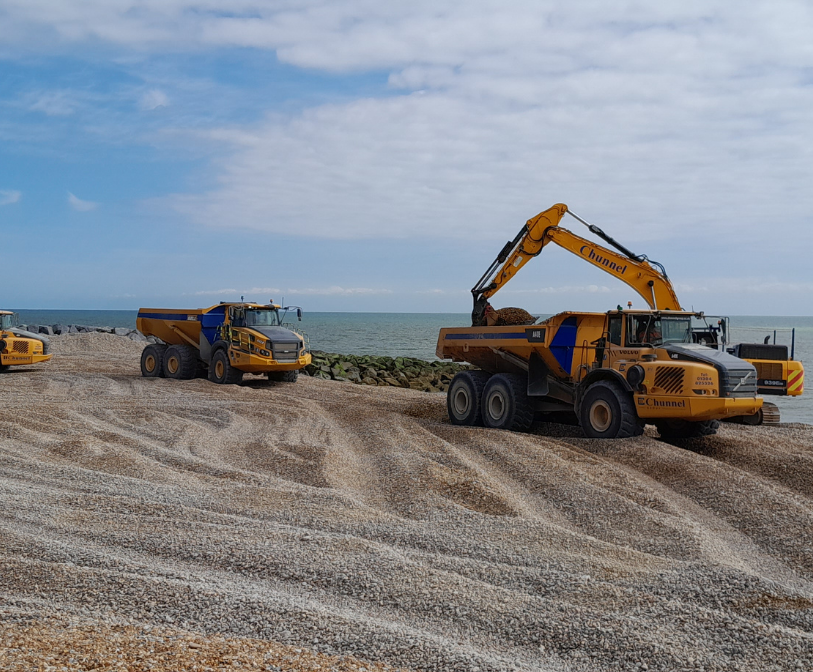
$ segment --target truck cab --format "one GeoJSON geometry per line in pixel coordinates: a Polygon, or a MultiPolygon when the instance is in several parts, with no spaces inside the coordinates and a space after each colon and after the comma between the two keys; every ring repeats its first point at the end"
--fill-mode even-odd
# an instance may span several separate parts
{"type": "Polygon", "coordinates": [[[725,319],[711,324],[704,314],[678,311],[609,311],[607,315],[606,350],[598,367],[606,366],[624,376],[634,391],[639,417],[658,417],[675,397],[687,397],[682,403],[692,410],[692,417],[702,420],[725,418],[736,413],[719,414],[732,406],[727,400],[755,400],[757,393],[757,372],[753,365],[724,351],[716,338],[719,329],[725,332],[725,319]],[[699,320],[704,326],[695,326],[699,320]]]}
{"type": "MultiPolygon", "coordinates": [[[[227,307],[223,319],[216,332],[218,341],[230,344],[228,351],[230,363],[242,371],[255,373],[267,371],[269,363],[274,362],[276,371],[290,371],[297,370],[308,363],[310,359],[303,336],[283,325],[280,313],[281,306],[274,304],[263,305],[253,304],[232,304],[227,307]]],[[[301,320],[301,309],[297,308],[298,314],[301,320]]]]}

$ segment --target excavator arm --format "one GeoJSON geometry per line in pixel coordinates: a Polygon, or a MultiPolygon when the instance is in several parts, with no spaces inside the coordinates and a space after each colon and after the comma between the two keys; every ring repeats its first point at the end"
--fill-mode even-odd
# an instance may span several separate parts
{"type": "Polygon", "coordinates": [[[563,204],[557,204],[526,222],[513,241],[507,242],[496,259],[472,290],[474,305],[472,320],[473,325],[483,325],[488,299],[495,294],[532,258],[540,254],[543,248],[552,242],[624,282],[637,291],[653,310],[681,310],[679,301],[662,265],[650,260],[644,255],[636,255],[602,231],[599,227],[589,224],[573,213],[563,204]],[[559,225],[566,212],[589,228],[593,232],[619,251],[615,252],[578,236],[559,225]]]}

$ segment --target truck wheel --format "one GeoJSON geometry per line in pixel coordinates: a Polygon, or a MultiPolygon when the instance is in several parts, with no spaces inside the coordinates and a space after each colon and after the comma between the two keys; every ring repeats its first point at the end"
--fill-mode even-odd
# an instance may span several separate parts
{"type": "Polygon", "coordinates": [[[10,365],[4,364],[0,364],[0,373],[7,371],[10,367],[10,365]]]}
{"type": "Polygon", "coordinates": [[[613,382],[600,380],[589,387],[582,400],[579,414],[580,424],[587,438],[625,438],[642,435],[643,431],[643,424],[638,417],[634,407],[632,395],[626,392],[613,382]]]}
{"type": "Polygon", "coordinates": [[[219,384],[239,384],[242,380],[243,372],[235,368],[230,364],[227,351],[223,349],[218,349],[214,354],[210,363],[208,376],[210,381],[219,384]]]}
{"type": "Polygon", "coordinates": [[[175,379],[191,379],[195,377],[197,370],[197,363],[198,359],[197,354],[190,347],[181,345],[172,345],[167,348],[163,358],[163,369],[164,377],[175,379]]]}
{"type": "Polygon", "coordinates": [[[141,372],[143,377],[155,378],[164,376],[163,369],[164,354],[167,349],[167,345],[155,344],[150,344],[143,349],[141,357],[141,372]]]}
{"type": "Polygon", "coordinates": [[[514,431],[528,431],[534,419],[534,412],[530,406],[527,395],[527,380],[525,376],[513,374],[498,374],[491,377],[486,384],[482,397],[481,409],[484,425],[489,428],[502,429],[514,431]]]}
{"type": "Polygon", "coordinates": [[[481,404],[482,392],[490,376],[487,372],[474,370],[458,372],[454,377],[448,389],[447,396],[447,408],[450,421],[453,425],[476,426],[482,425],[481,404]]]}
{"type": "Polygon", "coordinates": [[[286,371],[268,372],[268,377],[269,381],[282,382],[287,382],[292,383],[297,381],[299,373],[299,370],[293,370],[291,371],[286,371]]]}
{"type": "Polygon", "coordinates": [[[680,419],[663,419],[655,422],[656,426],[662,438],[667,439],[682,439],[699,438],[716,434],[719,427],[719,421],[715,420],[693,422],[680,419]]]}

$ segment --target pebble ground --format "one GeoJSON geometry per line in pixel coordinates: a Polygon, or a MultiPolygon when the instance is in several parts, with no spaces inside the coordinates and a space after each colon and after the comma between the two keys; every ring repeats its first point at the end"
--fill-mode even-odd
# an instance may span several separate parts
{"type": "Polygon", "coordinates": [[[528,435],[448,425],[444,395],[306,379],[290,385],[248,378],[243,386],[216,386],[206,381],[143,380],[138,369],[140,345],[113,335],[81,334],[53,338],[55,359],[46,365],[7,372],[0,382],[0,670],[385,670],[636,670],[812,670],[813,658],[813,427],[798,424],[767,428],[730,425],[702,443],[675,445],[661,441],[650,427],[642,438],[614,441],[585,440],[577,428],[540,422],[528,435]]]}

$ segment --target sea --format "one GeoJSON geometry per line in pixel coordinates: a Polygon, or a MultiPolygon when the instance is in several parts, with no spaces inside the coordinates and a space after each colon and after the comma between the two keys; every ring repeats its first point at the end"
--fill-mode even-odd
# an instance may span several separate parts
{"type": "MultiPolygon", "coordinates": [[[[300,323],[294,313],[289,313],[285,319],[307,335],[311,349],[347,354],[367,354],[389,356],[404,356],[428,360],[436,359],[435,352],[438,332],[443,327],[470,326],[470,313],[391,313],[305,312],[300,323]]],[[[790,349],[793,336],[793,357],[802,361],[813,377],[813,317],[732,316],[730,342],[763,342],[767,336],[771,342],[786,344],[790,349]]],[[[76,324],[80,325],[136,328],[136,310],[35,310],[17,309],[22,324],[76,324]]],[[[783,422],[798,422],[813,424],[813,381],[810,391],[798,397],[773,396],[768,399],[779,406],[783,422]]]]}

